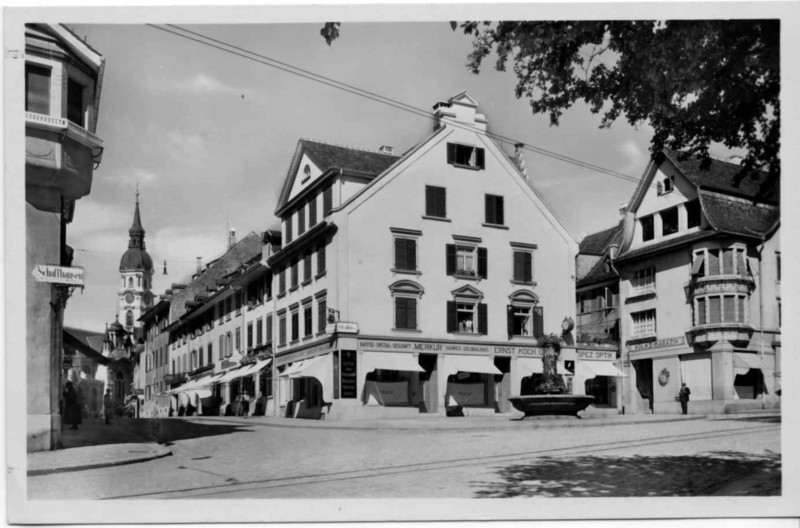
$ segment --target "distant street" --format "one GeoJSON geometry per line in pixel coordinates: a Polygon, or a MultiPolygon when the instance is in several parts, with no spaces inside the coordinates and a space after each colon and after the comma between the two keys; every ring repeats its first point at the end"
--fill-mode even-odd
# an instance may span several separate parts
{"type": "Polygon", "coordinates": [[[353,430],[328,424],[322,427],[273,427],[253,419],[217,420],[213,419],[161,420],[157,434],[170,442],[174,455],[162,459],[124,466],[40,476],[28,478],[28,499],[311,498],[414,498],[605,497],[740,495],[780,495],[780,417],[767,415],[645,424],[561,427],[570,422],[554,421],[552,426],[536,427],[543,422],[497,422],[501,427],[475,419],[472,430],[466,417],[462,429],[353,430]]]}

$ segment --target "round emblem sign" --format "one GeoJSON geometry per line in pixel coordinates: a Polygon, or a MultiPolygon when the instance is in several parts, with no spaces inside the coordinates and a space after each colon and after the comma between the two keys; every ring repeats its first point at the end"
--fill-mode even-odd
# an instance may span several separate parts
{"type": "Polygon", "coordinates": [[[149,305],[151,301],[151,297],[149,293],[145,292],[143,295],[143,301],[145,305],[149,305]]]}
{"type": "Polygon", "coordinates": [[[669,371],[665,367],[660,373],[658,377],[658,381],[661,386],[665,386],[669,383],[670,375],[669,371]]]}
{"type": "Polygon", "coordinates": [[[130,304],[131,303],[134,301],[134,297],[133,293],[129,292],[128,291],[125,295],[125,301],[130,304]]]}

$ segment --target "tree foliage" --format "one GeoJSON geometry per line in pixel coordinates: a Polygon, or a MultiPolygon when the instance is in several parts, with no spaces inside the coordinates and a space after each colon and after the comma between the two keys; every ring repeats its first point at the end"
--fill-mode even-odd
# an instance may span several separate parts
{"type": "MultiPolygon", "coordinates": [[[[780,173],[780,84],[779,51],[780,24],[779,20],[680,20],[676,21],[601,21],[465,22],[460,24],[462,31],[473,38],[473,50],[468,59],[468,68],[475,73],[479,72],[485,58],[496,52],[495,68],[504,72],[510,63],[517,78],[516,96],[528,98],[533,114],[548,114],[552,125],[557,125],[563,112],[579,100],[586,101],[592,112],[602,114],[601,127],[607,127],[621,116],[634,126],[647,122],[655,131],[650,148],[654,158],[666,147],[698,155],[706,168],[710,165],[709,146],[714,142],[747,151],[735,183],[748,176],[757,177],[753,170],[765,170],[769,175],[762,183],[762,195],[775,191],[780,173]]],[[[455,31],[459,25],[451,22],[455,31]]]]}

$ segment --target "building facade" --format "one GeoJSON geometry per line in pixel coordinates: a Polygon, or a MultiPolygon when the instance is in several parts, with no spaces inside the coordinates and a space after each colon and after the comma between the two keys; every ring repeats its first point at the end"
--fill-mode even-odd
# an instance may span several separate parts
{"type": "Polygon", "coordinates": [[[699,413],[722,412],[730,405],[757,407],[777,405],[777,392],[780,388],[780,211],[777,191],[765,197],[760,193],[764,174],[749,176],[734,184],[740,166],[714,159],[707,170],[701,169],[699,160],[668,150],[663,155],[650,163],[626,210],[621,249],[612,262],[620,275],[621,336],[626,373],[625,406],[630,412],[680,413],[677,395],[681,382],[686,382],[692,393],[689,411],[699,413]]]}
{"type": "MultiPolygon", "coordinates": [[[[537,339],[548,333],[561,333],[562,322],[575,316],[575,243],[516,165],[486,134],[487,122],[471,95],[465,92],[435,106],[435,131],[401,157],[387,147],[372,151],[300,139],[275,212],[282,224],[283,247],[267,260],[275,278],[276,389],[280,413],[294,417],[342,419],[445,412],[447,407],[465,407],[479,413],[509,412],[508,396],[525,392],[525,379],[541,369],[541,351],[537,339]]],[[[584,381],[574,380],[575,344],[568,334],[559,370],[580,393],[584,381]]]]}
{"type": "MultiPolygon", "coordinates": [[[[67,226],[71,222],[77,201],[90,192],[94,172],[101,161],[103,141],[95,135],[105,59],[64,26],[52,24],[27,24],[25,30],[25,177],[26,269],[31,270],[38,265],[71,266],[72,252],[67,243],[67,226]]],[[[26,276],[27,412],[27,447],[29,451],[54,449],[60,445],[61,433],[60,403],[65,373],[70,365],[63,363],[63,315],[71,290],[69,286],[36,281],[28,272],[26,276]]]]}

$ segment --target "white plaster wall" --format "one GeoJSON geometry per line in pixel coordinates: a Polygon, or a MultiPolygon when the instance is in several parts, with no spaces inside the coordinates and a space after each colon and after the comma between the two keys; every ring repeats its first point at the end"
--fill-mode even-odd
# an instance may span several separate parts
{"type": "Polygon", "coordinates": [[[306,188],[312,184],[322,175],[322,171],[311,160],[306,154],[303,154],[301,158],[291,191],[289,195],[288,201],[291,201],[292,199],[306,188]],[[304,182],[305,176],[304,169],[307,164],[310,168],[310,178],[304,182]]]}

